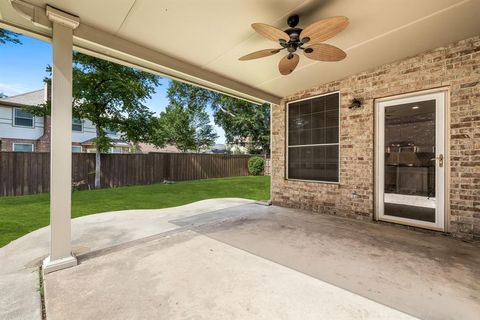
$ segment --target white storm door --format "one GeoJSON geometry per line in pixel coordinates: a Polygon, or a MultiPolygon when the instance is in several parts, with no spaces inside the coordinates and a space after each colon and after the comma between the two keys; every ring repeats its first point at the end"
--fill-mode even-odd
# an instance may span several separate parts
{"type": "Polygon", "coordinates": [[[376,104],[376,204],[377,218],[381,220],[444,231],[445,169],[446,162],[445,151],[445,110],[446,92],[437,92],[388,100],[384,99],[376,104]]]}

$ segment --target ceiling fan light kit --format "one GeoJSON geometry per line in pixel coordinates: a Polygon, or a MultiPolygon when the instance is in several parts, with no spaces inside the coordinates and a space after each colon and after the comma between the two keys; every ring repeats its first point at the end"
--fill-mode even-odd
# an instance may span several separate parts
{"type": "Polygon", "coordinates": [[[301,50],[307,58],[320,61],[338,61],[342,60],[346,57],[346,53],[339,48],[322,42],[334,36],[346,28],[349,19],[343,16],[338,16],[320,20],[308,26],[304,29],[298,28],[299,19],[299,15],[292,15],[286,20],[289,28],[283,31],[279,29],[269,25],[261,23],[253,23],[252,27],[256,32],[265,37],[280,44],[281,48],[260,50],[246,55],[239,58],[239,60],[245,61],[270,56],[285,50],[288,52],[286,56],[280,60],[278,67],[281,75],[287,75],[294,71],[300,59],[299,55],[294,52],[301,50]]]}

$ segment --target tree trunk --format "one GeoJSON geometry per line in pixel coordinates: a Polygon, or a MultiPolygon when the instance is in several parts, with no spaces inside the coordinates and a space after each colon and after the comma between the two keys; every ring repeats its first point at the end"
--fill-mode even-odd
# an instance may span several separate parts
{"type": "Polygon", "coordinates": [[[101,155],[99,150],[97,149],[96,148],[95,161],[95,189],[97,189],[101,188],[101,179],[100,181],[101,173],[101,155]]]}
{"type": "MultiPolygon", "coordinates": [[[[95,189],[97,189],[101,188],[101,153],[98,145],[96,145],[95,160],[95,189]]],[[[100,131],[98,127],[96,127],[97,137],[99,136],[100,131]]]]}

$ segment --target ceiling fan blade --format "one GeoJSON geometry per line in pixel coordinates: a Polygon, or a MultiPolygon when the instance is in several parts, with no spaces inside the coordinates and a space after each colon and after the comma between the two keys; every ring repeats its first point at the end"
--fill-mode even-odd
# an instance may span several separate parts
{"type": "Polygon", "coordinates": [[[279,50],[281,49],[264,49],[266,50],[262,50],[251,53],[246,55],[239,58],[240,61],[244,61],[249,60],[261,58],[273,55],[281,51],[279,50]]]}
{"type": "Polygon", "coordinates": [[[348,18],[344,16],[337,16],[318,21],[306,27],[300,34],[300,38],[304,43],[316,43],[324,41],[334,36],[343,30],[348,26],[349,22],[348,18]],[[303,41],[305,39],[308,38],[308,41],[303,41]]]}
{"type": "Polygon", "coordinates": [[[326,44],[314,44],[305,48],[304,52],[305,56],[309,58],[314,60],[325,61],[339,61],[344,59],[348,55],[344,51],[339,48],[332,45],[326,44]]]}
{"type": "Polygon", "coordinates": [[[299,60],[299,56],[296,54],[291,55],[291,57],[290,54],[280,60],[278,67],[281,74],[283,75],[287,75],[293,72],[296,67],[298,64],[299,60]]]}
{"type": "Polygon", "coordinates": [[[282,40],[289,41],[290,38],[288,34],[281,30],[269,25],[261,23],[253,23],[251,26],[256,32],[265,37],[276,42],[280,42],[278,41],[282,39],[282,40]]]}

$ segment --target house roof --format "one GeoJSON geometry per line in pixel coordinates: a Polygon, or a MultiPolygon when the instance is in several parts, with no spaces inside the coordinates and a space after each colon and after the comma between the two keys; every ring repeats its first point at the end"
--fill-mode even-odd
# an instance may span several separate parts
{"type": "Polygon", "coordinates": [[[0,99],[0,104],[8,106],[33,106],[41,104],[45,102],[45,96],[44,89],[39,89],[41,90],[37,90],[17,95],[0,99]]]}
{"type": "MultiPolygon", "coordinates": [[[[112,144],[115,146],[129,146],[129,143],[124,141],[120,139],[111,139],[112,144]]],[[[86,146],[93,145],[96,138],[92,138],[87,140],[81,142],[81,146],[82,145],[86,146]]]]}
{"type": "Polygon", "coordinates": [[[358,1],[343,0],[327,1],[305,0],[231,0],[227,1],[209,0],[163,1],[103,0],[99,6],[97,0],[70,1],[58,0],[24,0],[34,6],[28,6],[17,0],[0,0],[0,25],[47,40],[51,38],[51,23],[46,16],[45,9],[47,4],[79,17],[81,22],[78,28],[74,30],[74,46],[76,50],[179,79],[252,100],[278,103],[282,97],[354,74],[463,39],[477,35],[480,28],[480,1],[458,0],[413,0],[391,1],[380,0],[358,1]],[[307,59],[302,55],[298,66],[292,74],[285,76],[279,74],[277,65],[283,55],[277,55],[249,61],[238,61],[239,57],[259,49],[278,48],[278,44],[256,34],[250,25],[256,22],[266,23],[282,29],[286,29],[286,18],[295,12],[300,15],[299,27],[304,27],[317,20],[333,16],[343,15],[349,18],[350,24],[346,29],[326,42],[347,51],[347,58],[340,62],[320,62],[307,59]]]}
{"type": "Polygon", "coordinates": [[[138,147],[139,149],[142,153],[159,152],[164,152],[177,153],[181,151],[175,146],[173,145],[166,145],[165,147],[161,148],[156,146],[152,144],[144,143],[138,143],[138,147]]]}

